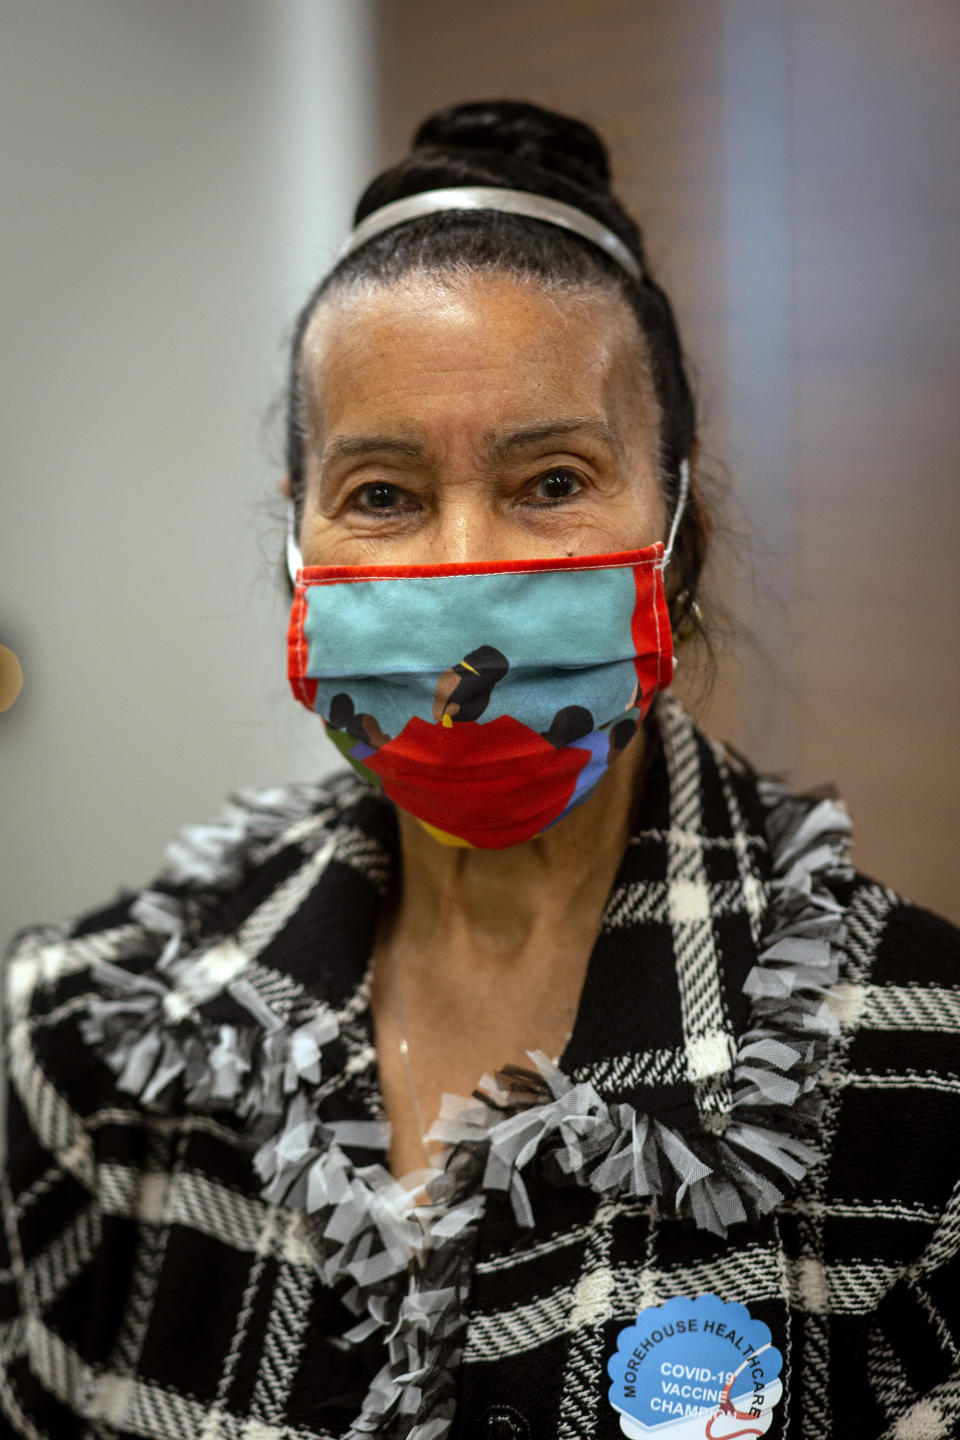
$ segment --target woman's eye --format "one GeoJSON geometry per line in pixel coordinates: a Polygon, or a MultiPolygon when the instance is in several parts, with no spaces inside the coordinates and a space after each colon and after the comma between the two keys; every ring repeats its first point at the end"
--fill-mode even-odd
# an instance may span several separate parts
{"type": "Polygon", "coordinates": [[[354,501],[363,508],[377,510],[397,509],[403,502],[403,492],[396,486],[386,483],[378,482],[364,485],[354,493],[354,501]]]}
{"type": "Polygon", "coordinates": [[[536,480],[534,490],[534,496],[542,502],[557,502],[572,498],[582,487],[582,483],[574,471],[562,468],[546,472],[536,480]]]}

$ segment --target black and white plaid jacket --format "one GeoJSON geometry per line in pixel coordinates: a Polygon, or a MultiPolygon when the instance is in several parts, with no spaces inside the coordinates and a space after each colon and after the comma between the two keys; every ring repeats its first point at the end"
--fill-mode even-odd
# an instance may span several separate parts
{"type": "MultiPolygon", "coordinates": [[[[612,1440],[621,1434],[606,1368],[620,1333],[645,1308],[683,1294],[740,1302],[767,1325],[784,1357],[783,1392],[769,1434],[794,1440],[927,1440],[960,1435],[960,939],[953,926],[859,874],[836,889],[847,908],[844,970],[833,1000],[842,1028],[821,1083],[826,1097],[817,1162],[794,1192],[762,1220],[734,1226],[726,1240],[666,1216],[653,1201],[620,1200],[529,1179],[536,1226],[521,1232],[505,1199],[491,1195],[479,1229],[453,1435],[612,1440]]],[[[0,1261],[0,1434],[30,1437],[148,1437],[153,1440],[321,1440],[347,1431],[384,1356],[378,1339],[345,1352],[332,1343],[354,1320],[318,1276],[296,1212],[263,1200],[243,1123],[233,1113],[151,1112],[128,1094],[80,1029],[95,984],[94,959],[145,972],[157,961],[158,937],[131,917],[132,891],[68,921],[19,931],[6,958],[3,1016],[8,1076],[9,1155],[2,1181],[4,1228],[0,1261]]],[[[704,1057],[733,1054],[748,1013],[742,986],[763,934],[771,856],[757,778],[746,763],[706,739],[668,696],[649,721],[651,753],[640,818],[610,895],[562,1068],[610,1097],[681,1124],[717,1102],[717,1074],[704,1057]]],[[[243,954],[246,976],[276,1010],[323,1000],[340,1019],[339,1064],[322,1102],[328,1119],[381,1116],[366,975],[377,910],[397,856],[392,808],[350,775],[325,784],[236,794],[222,824],[203,831],[188,868],[177,845],[151,890],[181,898],[197,944],[223,935],[243,954]],[[223,839],[203,883],[204,835],[223,839]]],[[[754,1433],[728,1417],[713,1436],[754,1433]]]]}

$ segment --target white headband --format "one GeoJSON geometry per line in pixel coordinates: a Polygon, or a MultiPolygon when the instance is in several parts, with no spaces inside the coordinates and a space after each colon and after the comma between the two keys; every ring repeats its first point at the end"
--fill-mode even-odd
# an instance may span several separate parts
{"type": "MultiPolygon", "coordinates": [[[[689,466],[686,458],[680,465],[678,496],[661,564],[665,568],[671,558],[680,522],[687,502],[689,490],[689,466]]],[[[295,536],[295,506],[292,500],[288,504],[286,550],[287,566],[291,581],[296,585],[297,571],[303,567],[303,559],[295,536]]]]}
{"type": "Polygon", "coordinates": [[[576,233],[605,251],[635,280],[642,279],[642,270],[638,260],[620,238],[601,223],[578,208],[551,198],[513,189],[488,186],[463,186],[433,189],[391,202],[370,213],[351,232],[338,254],[336,263],[377,234],[425,215],[446,211],[498,211],[543,221],[576,233]]]}

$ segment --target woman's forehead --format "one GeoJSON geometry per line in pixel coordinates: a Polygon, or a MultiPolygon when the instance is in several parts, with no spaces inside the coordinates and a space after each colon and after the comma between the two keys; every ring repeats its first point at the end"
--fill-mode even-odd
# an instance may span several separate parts
{"type": "Polygon", "coordinates": [[[308,416],[314,424],[328,425],[347,413],[359,419],[365,411],[401,415],[422,406],[435,416],[448,407],[452,418],[465,410],[487,425],[498,411],[533,424],[540,412],[596,415],[617,427],[649,420],[652,398],[643,345],[635,318],[618,293],[597,289],[572,292],[506,276],[481,274],[453,278],[415,275],[398,282],[345,293],[323,301],[307,327],[301,352],[302,382],[308,416]]]}
{"type": "Polygon", "coordinates": [[[414,272],[388,284],[364,282],[324,297],[313,312],[302,343],[302,356],[307,363],[321,361],[326,350],[343,337],[391,336],[413,341],[430,324],[446,328],[452,334],[469,332],[472,338],[485,335],[492,342],[504,335],[534,343],[548,336],[555,341],[568,333],[573,341],[593,337],[598,342],[641,342],[636,318],[616,288],[552,286],[535,277],[517,277],[501,272],[468,272],[458,275],[414,272]]]}

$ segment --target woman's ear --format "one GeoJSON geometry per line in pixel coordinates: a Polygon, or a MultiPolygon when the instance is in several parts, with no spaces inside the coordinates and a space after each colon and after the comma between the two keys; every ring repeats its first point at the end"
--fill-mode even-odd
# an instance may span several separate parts
{"type": "Polygon", "coordinates": [[[284,474],[279,478],[278,487],[281,493],[288,499],[292,499],[292,493],[290,483],[290,479],[288,475],[284,474]]]}

